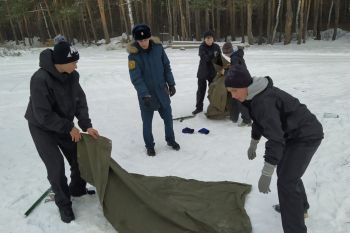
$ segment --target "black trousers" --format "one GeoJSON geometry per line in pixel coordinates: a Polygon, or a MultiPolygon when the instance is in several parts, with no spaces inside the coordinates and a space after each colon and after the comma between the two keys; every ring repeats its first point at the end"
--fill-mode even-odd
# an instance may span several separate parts
{"type": "Polygon", "coordinates": [[[232,108],[230,114],[231,119],[233,122],[237,122],[238,120],[239,115],[241,112],[241,117],[243,122],[247,124],[251,123],[252,120],[251,119],[248,108],[242,104],[239,100],[232,98],[230,98],[232,108]]]}
{"type": "MultiPolygon", "coordinates": [[[[207,84],[207,80],[203,78],[196,78],[199,80],[197,81],[198,87],[196,95],[196,109],[203,110],[203,102],[206,94],[207,84]]],[[[209,86],[213,79],[211,78],[212,79],[208,79],[208,86],[209,86]]]]}
{"type": "Polygon", "coordinates": [[[61,135],[54,132],[43,130],[29,123],[29,129],[39,155],[44,163],[47,170],[47,177],[55,194],[55,203],[59,208],[63,208],[66,206],[71,206],[70,194],[69,189],[72,188],[86,188],[86,182],[81,178],[77,160],[77,144],[71,140],[71,136],[68,134],[61,135]],[[66,175],[65,174],[64,160],[62,154],[63,153],[71,168],[71,181],[68,187],[66,175]]]}
{"type": "Polygon", "coordinates": [[[281,212],[281,216],[284,233],[306,233],[307,231],[304,220],[304,209],[310,208],[309,207],[304,186],[301,179],[313,156],[321,143],[321,139],[319,140],[301,142],[287,142],[282,159],[277,166],[277,174],[278,178],[277,183],[279,200],[281,212]]]}

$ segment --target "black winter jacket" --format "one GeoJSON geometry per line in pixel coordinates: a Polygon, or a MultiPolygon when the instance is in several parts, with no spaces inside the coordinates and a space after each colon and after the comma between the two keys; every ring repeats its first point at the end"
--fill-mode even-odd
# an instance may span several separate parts
{"type": "Polygon", "coordinates": [[[209,80],[211,81],[216,76],[216,72],[213,63],[214,58],[219,56],[222,53],[218,44],[214,43],[210,46],[209,46],[204,42],[200,45],[199,50],[199,52],[200,60],[197,75],[198,78],[203,79],[209,80]]]}
{"type": "Polygon", "coordinates": [[[40,53],[40,67],[31,78],[30,87],[30,97],[29,102],[25,116],[29,123],[45,130],[52,131],[61,134],[66,134],[70,132],[74,125],[73,121],[74,117],[77,117],[80,128],[84,131],[93,126],[89,117],[87,104],[85,94],[79,83],[79,73],[75,71],[70,74],[64,73],[59,73],[54,66],[52,56],[52,49],[46,49],[40,53]]]}
{"type": "Polygon", "coordinates": [[[315,116],[315,115],[311,113],[305,105],[300,103],[298,99],[274,86],[270,77],[264,77],[267,78],[269,83],[265,90],[253,97],[251,100],[242,103],[249,108],[250,114],[253,120],[252,131],[252,138],[258,140],[263,136],[267,139],[265,147],[265,161],[274,165],[278,164],[283,155],[286,143],[293,141],[306,141],[319,140],[323,138],[323,130],[322,126],[315,116]]]}

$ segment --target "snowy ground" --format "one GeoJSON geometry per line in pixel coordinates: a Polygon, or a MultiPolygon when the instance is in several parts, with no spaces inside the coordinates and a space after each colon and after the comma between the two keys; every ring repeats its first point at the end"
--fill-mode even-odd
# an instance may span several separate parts
{"type": "MultiPolygon", "coordinates": [[[[247,196],[246,208],[251,220],[254,233],[283,233],[279,214],[272,209],[272,205],[278,202],[275,174],[272,182],[270,194],[265,195],[258,192],[257,185],[263,163],[264,141],[259,143],[258,156],[253,162],[247,159],[246,152],[250,138],[250,128],[241,128],[228,120],[218,121],[209,120],[202,114],[192,119],[181,122],[174,122],[175,133],[182,150],[178,152],[170,150],[164,142],[163,124],[158,114],[155,114],[153,130],[156,142],[157,157],[151,158],[146,156],[142,136],[141,118],[135,91],[130,81],[127,66],[127,53],[123,50],[106,51],[104,47],[79,48],[81,56],[78,69],[81,75],[81,83],[86,93],[94,126],[105,136],[113,140],[113,158],[123,167],[130,172],[158,176],[170,175],[207,181],[218,181],[227,180],[253,184],[252,192],[247,196]],[[210,135],[193,134],[185,135],[180,132],[186,126],[197,130],[203,127],[210,129],[210,135]]],[[[350,233],[350,113],[350,72],[350,39],[344,39],[334,42],[308,41],[306,45],[296,45],[252,46],[246,50],[246,61],[252,75],[260,76],[267,75],[271,76],[277,86],[297,97],[314,112],[324,126],[325,138],[303,178],[311,207],[306,223],[310,233],[350,233]],[[340,118],[324,118],[323,113],[337,113],[340,118]]],[[[45,168],[38,156],[28,130],[26,121],[23,117],[28,102],[30,77],[37,68],[40,49],[25,50],[22,57],[0,57],[0,127],[2,136],[0,140],[0,188],[0,232],[23,233],[54,233],[58,232],[77,233],[116,232],[104,217],[96,197],[87,196],[73,200],[73,207],[77,220],[69,224],[62,223],[54,203],[41,204],[28,218],[24,218],[24,212],[48,187],[45,168]]],[[[167,49],[177,84],[177,93],[172,99],[173,117],[188,115],[194,109],[198,60],[196,48],[183,51],[167,49]]]]}

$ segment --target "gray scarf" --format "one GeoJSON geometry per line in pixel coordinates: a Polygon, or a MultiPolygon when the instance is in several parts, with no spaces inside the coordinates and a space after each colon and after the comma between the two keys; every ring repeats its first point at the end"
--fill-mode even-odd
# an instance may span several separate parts
{"type": "Polygon", "coordinates": [[[268,79],[265,77],[253,77],[253,81],[251,85],[249,86],[248,87],[248,93],[247,100],[250,100],[255,96],[261,92],[267,87],[268,83],[268,79]]]}

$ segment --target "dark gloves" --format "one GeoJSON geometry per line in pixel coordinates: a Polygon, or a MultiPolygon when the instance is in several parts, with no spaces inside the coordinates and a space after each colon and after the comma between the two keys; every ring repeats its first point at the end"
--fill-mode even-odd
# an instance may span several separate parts
{"type": "Polygon", "coordinates": [[[142,99],[144,103],[145,106],[147,107],[151,107],[151,96],[146,96],[142,97],[142,99]]]}
{"type": "Polygon", "coordinates": [[[174,85],[170,85],[169,88],[169,93],[170,97],[174,95],[175,95],[176,91],[176,89],[174,85]]]}

